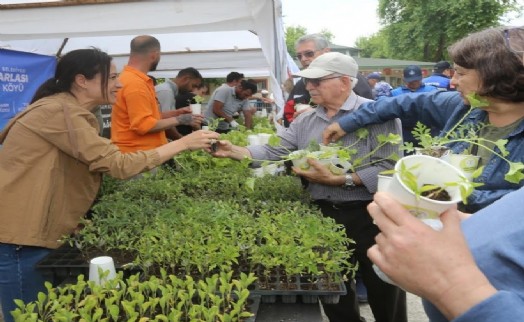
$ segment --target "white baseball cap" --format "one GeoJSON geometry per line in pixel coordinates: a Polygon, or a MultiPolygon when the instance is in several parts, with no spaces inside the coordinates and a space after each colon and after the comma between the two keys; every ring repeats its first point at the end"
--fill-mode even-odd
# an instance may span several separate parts
{"type": "Polygon", "coordinates": [[[311,62],[308,68],[292,75],[296,77],[312,78],[312,79],[324,77],[334,73],[337,73],[355,78],[357,77],[358,69],[358,65],[354,59],[350,56],[335,52],[329,52],[321,55],[311,62]]]}

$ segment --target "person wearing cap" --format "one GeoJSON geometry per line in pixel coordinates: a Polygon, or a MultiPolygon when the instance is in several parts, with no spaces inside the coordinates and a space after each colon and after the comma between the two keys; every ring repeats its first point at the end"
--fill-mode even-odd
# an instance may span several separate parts
{"type": "MultiPolygon", "coordinates": [[[[430,321],[476,322],[481,321],[499,322],[522,321],[524,313],[524,223],[522,216],[524,189],[503,181],[504,163],[498,156],[490,156],[485,160],[486,166],[477,180],[485,184],[474,191],[467,204],[487,206],[465,220],[460,221],[461,214],[452,208],[440,216],[445,227],[440,231],[434,231],[412,216],[397,202],[393,200],[385,193],[376,193],[375,203],[370,206],[370,213],[383,233],[377,239],[377,245],[368,251],[368,256],[398,285],[410,292],[424,298],[424,307],[430,321]]],[[[509,159],[522,162],[524,139],[524,27],[501,27],[488,29],[472,34],[452,45],[448,50],[456,71],[451,82],[457,87],[457,92],[434,92],[412,97],[406,96],[373,105],[383,105],[382,111],[389,113],[401,106],[406,107],[403,114],[408,115],[424,114],[454,127],[470,107],[467,96],[473,91],[489,102],[489,106],[480,107],[467,121],[475,123],[486,119],[492,131],[500,132],[493,139],[508,139],[509,159]]],[[[376,115],[379,123],[388,117],[376,109],[366,111],[369,106],[362,106],[352,120],[344,120],[340,124],[344,130],[336,135],[338,124],[326,130],[325,137],[328,142],[351,131],[347,126],[368,115],[376,115]]],[[[451,147],[454,153],[461,153],[458,144],[451,147]]]]}
{"type": "MultiPolygon", "coordinates": [[[[293,168],[294,172],[307,182],[307,190],[324,215],[333,218],[338,223],[345,226],[347,235],[357,243],[350,246],[355,248],[354,255],[359,264],[359,268],[368,291],[368,299],[376,321],[403,322],[407,321],[406,298],[405,292],[395,286],[384,282],[376,275],[366,254],[367,249],[375,243],[374,238],[380,232],[372,221],[366,209],[377,189],[377,175],[382,171],[393,167],[394,161],[387,158],[393,153],[400,153],[399,146],[387,144],[376,151],[368,160],[367,165],[357,168],[355,172],[336,175],[313,159],[308,160],[311,167],[307,170],[293,168]]],[[[277,134],[281,140],[281,146],[253,145],[246,147],[235,146],[230,141],[220,140],[214,156],[240,160],[247,157],[256,160],[280,160],[291,151],[306,149],[312,141],[320,142],[324,128],[343,117],[353,113],[364,103],[373,101],[356,95],[352,89],[357,85],[358,65],[352,57],[340,53],[330,52],[322,55],[313,60],[308,68],[293,76],[302,77],[313,102],[319,106],[303,113],[292,122],[287,130],[277,134]]],[[[369,132],[368,136],[360,140],[355,133],[342,137],[340,142],[345,146],[352,146],[358,151],[356,157],[367,155],[379,145],[377,137],[390,134],[400,134],[400,125],[393,119],[384,123],[366,127],[369,132]]],[[[358,303],[352,281],[347,281],[347,296],[342,296],[338,304],[324,306],[324,311],[331,322],[361,321],[358,303]]]]}
{"type": "MultiPolygon", "coordinates": [[[[303,68],[307,68],[314,59],[325,53],[330,52],[329,43],[323,35],[319,34],[309,34],[301,37],[295,42],[296,57],[300,62],[303,68]]],[[[311,104],[311,96],[310,96],[303,81],[299,80],[294,86],[286,102],[283,113],[284,126],[288,127],[289,125],[298,115],[306,110],[297,111],[294,107],[298,104],[311,104]]],[[[373,98],[371,87],[368,85],[364,76],[358,73],[357,77],[359,81],[353,91],[360,96],[371,99],[373,98]]]]}
{"type": "MultiPolygon", "coordinates": [[[[426,85],[422,82],[422,71],[420,67],[415,65],[410,65],[405,67],[403,71],[403,79],[405,84],[396,88],[391,91],[391,96],[395,97],[396,96],[413,93],[421,93],[435,91],[438,89],[434,86],[426,85]]],[[[412,120],[411,122],[407,122],[403,120],[402,124],[403,132],[403,136],[404,142],[411,142],[414,146],[418,146],[418,141],[413,137],[412,132],[418,120],[412,120]]],[[[436,128],[431,128],[432,135],[438,135],[440,129],[436,128]]]]}
{"type": "Polygon", "coordinates": [[[430,76],[423,79],[422,82],[427,85],[431,85],[436,87],[442,90],[455,90],[451,86],[450,82],[452,74],[452,67],[450,63],[446,61],[440,61],[435,64],[433,70],[433,74],[430,76]]]}
{"type": "Polygon", "coordinates": [[[422,82],[423,77],[421,68],[416,65],[410,65],[405,67],[403,71],[403,78],[404,84],[396,88],[391,92],[392,96],[397,96],[410,93],[417,93],[428,92],[433,91],[438,89],[435,86],[427,85],[422,82]]]}
{"type": "Polygon", "coordinates": [[[378,72],[372,72],[366,76],[368,83],[372,89],[373,97],[376,100],[382,97],[390,97],[391,95],[391,90],[393,89],[391,85],[385,81],[381,79],[381,74],[378,72]]]}

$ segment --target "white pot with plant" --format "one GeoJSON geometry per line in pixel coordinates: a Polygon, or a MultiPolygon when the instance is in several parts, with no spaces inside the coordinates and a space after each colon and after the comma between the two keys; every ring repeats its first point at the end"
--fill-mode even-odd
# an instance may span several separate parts
{"type": "Polygon", "coordinates": [[[471,180],[478,175],[476,172],[479,167],[480,157],[475,155],[469,154],[459,154],[449,153],[441,157],[441,159],[449,163],[453,166],[461,170],[464,174],[468,180],[471,180]]]}
{"type": "Polygon", "coordinates": [[[197,115],[203,114],[202,113],[202,102],[204,101],[204,97],[203,97],[199,95],[195,95],[192,100],[196,103],[190,103],[190,108],[192,112],[192,114],[197,115]]]}
{"type": "Polygon", "coordinates": [[[467,96],[471,106],[470,110],[448,131],[440,136],[432,137],[430,128],[419,122],[412,132],[420,147],[415,147],[410,143],[405,143],[403,149],[409,152],[414,150],[416,154],[423,154],[442,158],[465,173],[467,178],[471,179],[481,174],[483,169],[479,167],[480,159],[474,155],[473,150],[478,149],[487,150],[491,154],[502,159],[509,164],[509,169],[505,176],[506,181],[517,184],[524,179],[524,165],[520,162],[513,162],[506,158],[509,153],[506,148],[507,140],[501,139],[494,141],[478,135],[487,124],[480,123],[470,124],[464,124],[464,121],[471,112],[476,108],[480,108],[489,105],[489,102],[476,94],[471,94],[467,96]],[[462,142],[466,143],[470,146],[459,154],[452,154],[447,145],[462,142]]]}
{"type": "MultiPolygon", "coordinates": [[[[410,213],[435,230],[442,230],[442,224],[439,218],[441,214],[461,201],[467,204],[467,198],[473,191],[475,187],[482,184],[470,182],[463,172],[442,159],[425,155],[412,155],[401,158],[396,164],[394,170],[384,172],[378,176],[378,191],[387,192],[403,205],[410,213]],[[384,174],[393,174],[388,177],[384,174]]],[[[375,264],[373,267],[378,276],[386,282],[394,284],[375,264]]]]}
{"type": "Polygon", "coordinates": [[[395,169],[390,171],[385,171],[381,174],[392,174],[393,177],[379,176],[378,190],[387,192],[392,195],[401,203],[416,217],[436,229],[441,229],[441,224],[439,218],[440,214],[461,201],[467,204],[467,198],[473,191],[474,187],[480,185],[469,181],[463,172],[442,159],[424,155],[411,155],[400,159],[395,165],[395,169]]]}

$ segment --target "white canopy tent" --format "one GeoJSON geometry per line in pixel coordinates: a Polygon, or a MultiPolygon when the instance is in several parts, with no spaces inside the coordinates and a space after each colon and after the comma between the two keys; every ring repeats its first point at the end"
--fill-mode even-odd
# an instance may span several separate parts
{"type": "Polygon", "coordinates": [[[0,7],[0,48],[32,52],[51,55],[76,49],[92,46],[102,49],[113,56],[117,67],[121,68],[127,61],[130,40],[136,35],[145,34],[153,35],[159,39],[162,47],[162,56],[161,61],[153,75],[159,77],[174,77],[178,70],[187,67],[195,67],[206,77],[224,77],[231,71],[243,72],[248,77],[268,76],[278,106],[284,106],[280,85],[287,77],[286,49],[281,16],[281,0],[180,0],[122,1],[103,3],[88,0],[89,4],[77,4],[81,1],[59,1],[61,5],[9,8],[5,4],[0,7]]]}

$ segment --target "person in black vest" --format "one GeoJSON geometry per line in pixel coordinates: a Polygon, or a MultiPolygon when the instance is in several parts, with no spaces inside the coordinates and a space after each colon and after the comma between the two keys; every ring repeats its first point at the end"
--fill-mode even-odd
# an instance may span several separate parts
{"type": "MultiPolygon", "coordinates": [[[[325,53],[330,52],[329,44],[326,38],[320,34],[310,34],[301,37],[297,40],[295,46],[297,59],[299,60],[303,68],[306,69],[315,58],[325,53]]],[[[294,107],[298,104],[309,104],[311,98],[302,79],[300,79],[295,85],[288,98],[285,105],[283,118],[285,127],[288,127],[295,117],[302,113],[304,110],[298,110],[294,107]]],[[[353,90],[356,95],[373,100],[372,88],[369,86],[365,77],[359,73],[357,76],[358,81],[353,90]]]]}

